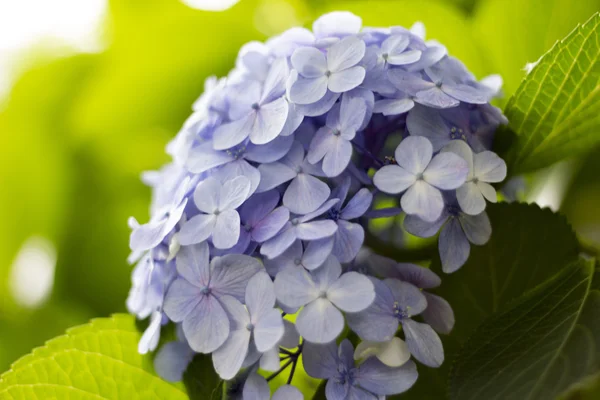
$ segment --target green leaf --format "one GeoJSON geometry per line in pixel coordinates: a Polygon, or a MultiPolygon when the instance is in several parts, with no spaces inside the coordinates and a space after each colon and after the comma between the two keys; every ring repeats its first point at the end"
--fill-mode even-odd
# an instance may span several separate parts
{"type": "MultiPolygon", "coordinates": [[[[415,386],[401,399],[426,399],[437,400],[446,398],[448,378],[450,367],[462,345],[482,322],[495,313],[504,310],[511,302],[556,274],[567,265],[577,259],[579,252],[577,238],[564,217],[547,209],[541,209],[536,205],[499,203],[489,205],[487,210],[493,229],[493,233],[489,242],[483,246],[471,246],[471,254],[466,264],[454,274],[444,274],[442,286],[434,292],[445,299],[452,305],[456,321],[454,329],[450,335],[442,337],[446,359],[441,368],[437,369],[419,367],[420,378],[415,386]]],[[[442,271],[439,258],[433,260],[432,269],[442,271]]]]}
{"type": "Polygon", "coordinates": [[[478,399],[534,400],[555,398],[584,378],[599,372],[600,336],[600,275],[594,274],[594,261],[582,259],[560,273],[516,302],[509,310],[495,315],[480,326],[463,348],[453,368],[450,386],[450,398],[463,400],[478,399]]]}
{"type": "Polygon", "coordinates": [[[512,173],[526,172],[550,165],[564,158],[574,156],[600,142],[600,14],[597,14],[586,23],[578,27],[543,56],[537,65],[522,82],[519,88],[507,105],[505,113],[509,120],[511,129],[517,134],[517,138],[506,158],[512,173]]]}
{"type": "Polygon", "coordinates": [[[128,399],[135,400],[158,399],[188,400],[188,391],[196,399],[209,399],[220,390],[214,373],[208,373],[208,368],[202,370],[197,363],[188,368],[187,376],[202,377],[201,382],[191,382],[171,384],[164,381],[154,373],[151,355],[140,355],[137,351],[137,345],[141,335],[136,326],[134,318],[128,315],[116,315],[110,318],[96,319],[87,324],[69,330],[66,335],[56,338],[14,363],[11,369],[0,377],[0,399],[28,400],[53,398],[58,399],[128,399]]]}

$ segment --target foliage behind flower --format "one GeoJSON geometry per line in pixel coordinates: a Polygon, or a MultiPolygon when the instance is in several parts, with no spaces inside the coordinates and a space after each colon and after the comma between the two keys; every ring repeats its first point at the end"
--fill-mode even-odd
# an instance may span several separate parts
{"type": "MultiPolygon", "coordinates": [[[[161,327],[170,321],[178,325],[179,343],[162,347],[156,358],[157,371],[168,380],[179,380],[194,352],[211,354],[215,370],[225,380],[233,379],[244,369],[243,400],[270,399],[269,387],[258,371],[274,371],[271,377],[290,369],[290,384],[300,355],[309,376],[327,380],[326,395],[329,400],[352,398],[374,399],[407,391],[417,379],[415,360],[429,367],[439,367],[445,358],[438,333],[448,333],[455,322],[451,307],[443,298],[422,291],[440,285],[439,277],[426,268],[378,257],[370,260],[363,245],[369,219],[406,213],[405,229],[424,238],[440,233],[439,250],[445,272],[453,272],[462,266],[469,256],[470,244],[483,245],[492,233],[485,211],[486,201],[497,200],[493,185],[506,177],[506,163],[489,150],[497,125],[507,122],[499,110],[488,103],[500,90],[499,78],[492,77],[480,82],[438,42],[424,40],[423,27],[361,28],[361,18],[346,12],[335,12],[319,17],[311,31],[295,27],[264,43],[252,42],[241,48],[235,67],[225,79],[210,78],[188,121],[167,149],[174,161],[158,172],[147,173],[143,178],[154,190],[151,221],[143,226],[132,220],[131,261],[136,263],[128,306],[132,314],[152,320],[139,345],[140,353],[157,349],[161,327]],[[346,340],[336,346],[346,324],[364,341],[355,348],[346,340]],[[399,208],[374,209],[374,198],[386,195],[399,200],[399,208]],[[295,325],[283,319],[284,314],[297,314],[295,325]]],[[[285,385],[272,398],[303,398],[298,389],[285,385]]]]}

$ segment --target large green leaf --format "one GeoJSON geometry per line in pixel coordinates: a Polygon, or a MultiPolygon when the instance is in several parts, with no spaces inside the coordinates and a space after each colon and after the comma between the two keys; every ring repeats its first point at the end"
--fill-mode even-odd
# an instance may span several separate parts
{"type": "Polygon", "coordinates": [[[171,384],[164,381],[154,373],[151,355],[140,355],[137,351],[137,344],[141,336],[137,328],[133,317],[126,315],[116,315],[111,318],[96,319],[85,325],[69,330],[66,335],[56,338],[14,363],[11,369],[0,377],[0,398],[17,400],[54,399],[116,399],[140,400],[153,399],[188,400],[188,391],[196,399],[210,399],[221,390],[214,372],[207,368],[192,367],[197,382],[198,375],[202,377],[200,384],[189,383],[171,384]]]}
{"type": "Polygon", "coordinates": [[[470,340],[466,342],[453,368],[450,386],[450,398],[464,400],[476,399],[541,400],[556,398],[575,383],[600,371],[600,282],[594,274],[595,260],[581,260],[560,273],[513,305],[509,310],[495,315],[479,327],[470,340]]]}
{"type": "MultiPolygon", "coordinates": [[[[494,231],[489,242],[483,246],[472,246],[469,261],[458,271],[449,275],[442,275],[443,283],[436,293],[446,299],[453,306],[456,321],[454,329],[450,335],[442,337],[446,359],[441,368],[436,369],[419,366],[420,377],[415,387],[401,398],[438,400],[446,398],[449,369],[462,345],[482,322],[493,314],[503,310],[513,301],[521,296],[527,291],[546,281],[576,259],[579,251],[576,236],[564,217],[547,209],[541,209],[535,205],[499,203],[501,204],[490,204],[487,210],[494,231]]],[[[441,271],[440,259],[433,259],[432,270],[441,271]]]]}
{"type": "Polygon", "coordinates": [[[507,159],[512,172],[525,172],[550,165],[559,160],[590,149],[594,145],[600,142],[600,14],[597,14],[587,22],[576,29],[541,58],[539,62],[522,82],[519,88],[506,107],[505,113],[509,120],[511,129],[516,133],[517,138],[508,154],[507,159]]]}

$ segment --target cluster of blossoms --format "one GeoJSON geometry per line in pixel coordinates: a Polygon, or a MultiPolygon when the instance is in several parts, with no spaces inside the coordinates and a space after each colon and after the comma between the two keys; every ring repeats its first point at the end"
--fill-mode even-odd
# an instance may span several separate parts
{"type": "Polygon", "coordinates": [[[139,344],[140,353],[156,350],[162,326],[172,321],[177,327],[178,341],[165,344],[156,355],[156,370],[167,380],[178,381],[196,353],[209,354],[220,378],[241,382],[232,396],[245,400],[302,399],[302,394],[290,384],[300,355],[307,375],[326,380],[327,399],[379,399],[408,390],[418,378],[415,361],[429,367],[440,367],[445,357],[438,333],[448,334],[455,323],[451,307],[445,300],[426,291],[440,285],[441,279],[427,268],[380,257],[363,246],[369,220],[406,213],[404,228],[421,238],[439,234],[439,251],[445,273],[461,268],[469,256],[470,244],[482,245],[490,238],[491,226],[485,213],[486,201],[497,201],[492,183],[505,179],[506,163],[489,150],[497,125],[507,122],[499,110],[488,103],[499,92],[500,80],[494,76],[480,82],[438,42],[424,40],[423,27],[362,28],[359,17],[346,12],[335,12],[320,17],[310,30],[295,27],[264,43],[252,42],[241,48],[235,67],[225,79],[208,78],[204,93],[193,106],[194,112],[167,149],[174,161],[159,171],[143,175],[154,192],[150,223],[142,225],[131,219],[131,262],[137,262],[127,308],[140,319],[150,317],[150,323],[139,344]],[[271,396],[267,381],[289,369],[289,381],[271,396]],[[349,340],[340,341],[346,325],[362,340],[355,349],[349,340]],[[396,199],[398,207],[376,208],[380,198],[396,199]]]}

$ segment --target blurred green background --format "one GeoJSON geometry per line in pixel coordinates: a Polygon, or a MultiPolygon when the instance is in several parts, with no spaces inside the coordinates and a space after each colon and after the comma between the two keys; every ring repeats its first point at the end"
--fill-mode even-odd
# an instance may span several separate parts
{"type": "MultiPolygon", "coordinates": [[[[362,0],[332,1],[310,0],[242,0],[223,12],[209,12],[190,7],[178,0],[110,0],[99,32],[103,50],[85,54],[51,45],[38,45],[24,53],[16,80],[0,104],[0,371],[6,370],[14,360],[69,327],[93,318],[123,311],[131,268],[127,263],[129,230],[126,221],[130,214],[146,222],[150,191],[138,180],[141,171],[158,168],[169,159],[164,152],[165,143],[178,131],[203,87],[204,79],[211,74],[224,75],[233,64],[238,48],[246,41],[265,38],[294,25],[309,25],[314,18],[327,10],[351,10],[363,17],[365,25],[410,25],[418,20],[426,23],[428,37],[441,41],[479,77],[498,72],[504,79],[505,100],[514,92],[525,73],[523,66],[538,59],[552,44],[600,9],[600,0],[362,0]],[[52,282],[50,294],[42,297],[44,279],[52,282]]],[[[531,177],[526,199],[564,210],[587,243],[600,248],[600,179],[600,151],[591,149],[589,156],[568,161],[531,177]]]]}

